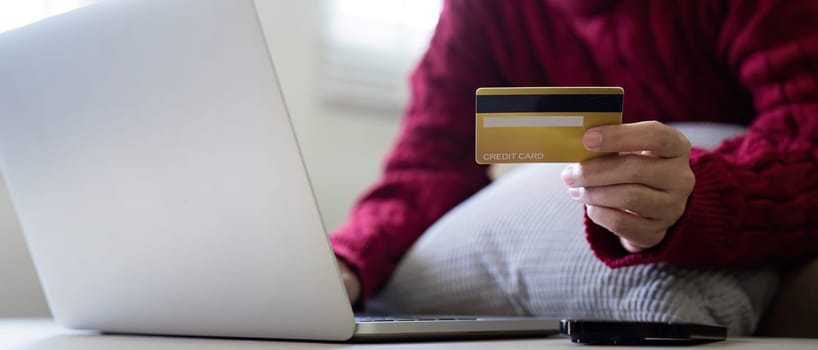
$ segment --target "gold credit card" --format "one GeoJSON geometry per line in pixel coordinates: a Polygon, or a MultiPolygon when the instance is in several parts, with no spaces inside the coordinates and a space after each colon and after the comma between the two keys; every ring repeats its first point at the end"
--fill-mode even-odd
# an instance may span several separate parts
{"type": "Polygon", "coordinates": [[[582,143],[582,136],[586,130],[596,126],[614,124],[621,124],[624,90],[619,87],[507,87],[503,88],[480,88],[476,90],[475,119],[475,161],[480,164],[510,163],[565,162],[577,162],[605,154],[586,150],[582,143]]]}

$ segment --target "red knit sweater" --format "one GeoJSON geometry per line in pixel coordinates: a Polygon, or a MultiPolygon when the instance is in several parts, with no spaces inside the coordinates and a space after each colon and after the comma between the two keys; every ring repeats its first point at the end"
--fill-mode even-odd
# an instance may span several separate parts
{"type": "Polygon", "coordinates": [[[446,3],[430,47],[412,76],[412,99],[404,117],[401,134],[386,161],[382,178],[358,201],[348,221],[331,238],[336,254],[358,272],[365,298],[385,283],[402,255],[426,229],[444,213],[488,184],[487,168],[474,163],[474,90],[484,86],[623,86],[626,92],[624,122],[644,120],[675,121],[710,121],[748,125],[749,131],[710,152],[694,148],[690,162],[697,179],[685,213],[659,247],[631,255],[622,248],[614,235],[586,219],[587,238],[594,253],[610,267],[662,261],[688,268],[742,267],[783,264],[818,253],[818,69],[818,1],[691,0],[687,1],[624,0],[620,1],[578,0],[552,1],[538,0],[500,1],[453,0],[446,3]]]}

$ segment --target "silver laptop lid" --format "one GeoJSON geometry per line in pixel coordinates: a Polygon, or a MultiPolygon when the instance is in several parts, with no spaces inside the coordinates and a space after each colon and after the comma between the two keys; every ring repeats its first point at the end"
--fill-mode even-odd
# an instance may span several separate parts
{"type": "Polygon", "coordinates": [[[353,317],[315,204],[252,0],[111,0],[0,35],[0,163],[54,317],[65,326],[117,332],[341,340],[351,337],[354,328],[353,317]]]}

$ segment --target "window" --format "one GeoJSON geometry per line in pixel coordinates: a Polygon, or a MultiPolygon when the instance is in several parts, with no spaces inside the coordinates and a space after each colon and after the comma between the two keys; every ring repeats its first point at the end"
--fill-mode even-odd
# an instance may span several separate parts
{"type": "Polygon", "coordinates": [[[326,102],[357,108],[362,108],[393,112],[402,109],[408,95],[407,76],[425,50],[436,25],[442,6],[441,0],[329,0],[328,13],[324,36],[324,50],[320,78],[322,98],[326,102]]]}
{"type": "Polygon", "coordinates": [[[85,5],[94,0],[0,0],[0,32],[6,31],[26,25],[44,18],[65,12],[85,5]]]}
{"type": "MultiPolygon", "coordinates": [[[[328,6],[324,24],[321,65],[319,69],[319,91],[323,101],[337,105],[375,110],[392,113],[402,109],[408,95],[407,76],[427,46],[442,7],[442,0],[314,0],[323,2],[328,6]]],[[[95,0],[0,0],[0,32],[12,29],[89,4],[95,0]]]]}

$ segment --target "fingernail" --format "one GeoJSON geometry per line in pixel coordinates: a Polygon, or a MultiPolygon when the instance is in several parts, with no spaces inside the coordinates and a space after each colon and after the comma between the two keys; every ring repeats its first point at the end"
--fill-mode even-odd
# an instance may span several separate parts
{"type": "Polygon", "coordinates": [[[571,165],[567,167],[561,172],[561,176],[565,184],[569,185],[569,186],[573,184],[575,180],[579,173],[578,166],[576,165],[571,165]]]}
{"type": "Polygon", "coordinates": [[[597,131],[589,131],[584,134],[583,139],[583,143],[587,149],[593,149],[597,148],[602,145],[603,139],[603,134],[597,131]]]}
{"type": "Polygon", "coordinates": [[[585,193],[584,187],[572,187],[568,189],[569,193],[572,198],[572,199],[576,200],[581,199],[584,195],[584,191],[585,193]]]}

